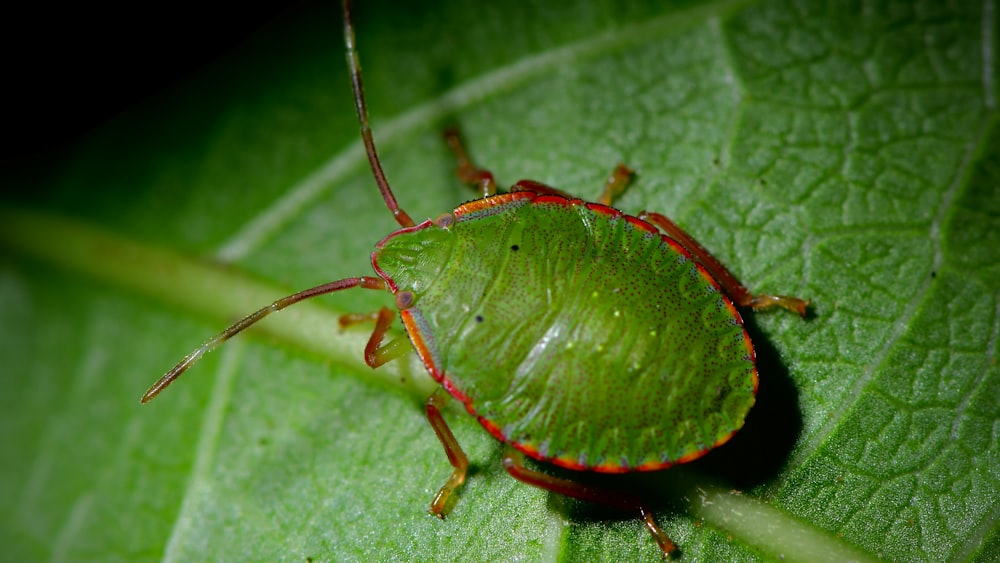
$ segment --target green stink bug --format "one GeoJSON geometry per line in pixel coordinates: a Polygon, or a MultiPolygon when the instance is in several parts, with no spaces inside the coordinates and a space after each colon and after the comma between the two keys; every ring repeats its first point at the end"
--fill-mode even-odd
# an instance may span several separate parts
{"type": "Polygon", "coordinates": [[[431,503],[430,511],[441,518],[449,511],[454,492],[464,483],[469,462],[441,413],[450,397],[457,398],[488,432],[505,444],[504,467],[514,478],[545,489],[639,513],[665,556],[676,548],[656,523],[646,503],[638,497],[584,485],[526,467],[524,456],[574,471],[608,473],[650,471],[693,460],[727,441],[742,425],[755,400],[757,377],[754,349],[736,307],[783,307],[804,315],[807,302],[789,297],[752,294],[695,240],[662,214],[643,212],[631,217],[610,206],[633,174],[625,165],[616,166],[595,203],[585,202],[555,188],[523,179],[507,193],[498,194],[492,174],[474,165],[453,131],[446,138],[458,161],[457,174],[464,182],[478,187],[483,197],[418,225],[400,207],[381,168],[368,121],[349,0],[344,0],[345,43],[361,134],[378,189],[400,227],[377,244],[371,258],[376,276],[352,277],[328,283],[283,298],[235,323],[184,358],[143,395],[142,402],[151,400],[206,353],[266,316],[305,299],[357,286],[391,292],[407,337],[385,341],[395,313],[386,306],[373,315],[345,315],[341,325],[374,320],[375,327],[365,349],[365,362],[374,369],[414,349],[441,388],[428,399],[425,412],[454,469],[431,503]]]}

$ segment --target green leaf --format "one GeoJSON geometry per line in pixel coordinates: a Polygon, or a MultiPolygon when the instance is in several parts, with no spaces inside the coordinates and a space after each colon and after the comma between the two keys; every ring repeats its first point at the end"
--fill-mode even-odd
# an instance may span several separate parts
{"type": "MultiPolygon", "coordinates": [[[[688,560],[996,560],[1000,555],[1000,370],[996,364],[1000,316],[1000,142],[996,106],[996,7],[993,1],[820,3],[771,1],[495,4],[445,1],[357,5],[358,37],[374,129],[385,168],[402,205],[414,218],[433,217],[474,196],[458,183],[439,131],[458,123],[475,158],[505,184],[530,177],[591,199],[619,160],[639,171],[619,206],[631,214],[648,208],[670,214],[755,290],[803,296],[814,302],[808,321],[783,313],[747,314],[761,360],[759,403],[735,440],[696,463],[631,480],[654,500],[656,517],[688,560]]],[[[1,431],[7,451],[0,478],[0,547],[5,560],[658,560],[658,551],[639,520],[518,484],[500,468],[500,446],[458,408],[446,414],[475,467],[449,519],[439,522],[425,508],[451,469],[423,414],[422,402],[433,385],[413,361],[369,371],[361,361],[365,329],[338,330],[337,315],[392,304],[385,294],[353,290],[291,308],[206,358],[152,404],[140,406],[137,398],[165,369],[227,323],[285,293],[344,277],[371,273],[368,256],[374,244],[396,227],[374,188],[357,136],[335,4],[292,12],[217,64],[94,131],[69,154],[36,167],[4,171],[5,198],[0,209],[1,431]]]]}

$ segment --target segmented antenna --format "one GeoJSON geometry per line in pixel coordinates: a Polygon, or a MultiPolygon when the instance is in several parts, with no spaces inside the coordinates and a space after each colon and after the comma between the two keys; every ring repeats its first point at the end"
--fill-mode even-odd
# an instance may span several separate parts
{"type": "Polygon", "coordinates": [[[281,310],[300,301],[333,292],[356,287],[371,289],[386,290],[385,281],[379,278],[365,276],[356,278],[348,278],[324,284],[284,297],[236,322],[189,354],[165,374],[145,392],[141,399],[141,403],[146,403],[153,399],[203,356],[225,342],[270,314],[281,310]]]}
{"type": "Polygon", "coordinates": [[[343,0],[344,33],[347,58],[351,79],[356,109],[360,125],[361,134],[373,175],[385,203],[398,223],[403,227],[411,227],[415,224],[408,214],[400,208],[396,200],[382,169],[374,143],[365,100],[359,59],[355,46],[355,40],[353,22],[351,10],[351,0],[343,0]]]}

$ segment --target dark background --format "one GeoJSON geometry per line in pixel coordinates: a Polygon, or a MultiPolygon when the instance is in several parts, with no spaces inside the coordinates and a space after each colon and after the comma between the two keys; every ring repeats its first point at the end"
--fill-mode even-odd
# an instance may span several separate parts
{"type": "Polygon", "coordinates": [[[285,11],[301,9],[301,2],[273,0],[265,2],[231,3],[184,2],[156,3],[30,3],[4,7],[0,22],[0,68],[3,74],[0,89],[0,132],[0,165],[17,165],[63,149],[87,131],[195,71],[241,43],[248,36],[285,11]]]}

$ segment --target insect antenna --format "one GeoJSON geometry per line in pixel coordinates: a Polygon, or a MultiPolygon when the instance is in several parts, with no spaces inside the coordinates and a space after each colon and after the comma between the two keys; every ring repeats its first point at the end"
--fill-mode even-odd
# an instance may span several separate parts
{"type": "Polygon", "coordinates": [[[351,0],[343,0],[344,33],[348,64],[350,73],[356,109],[360,125],[362,139],[365,147],[372,172],[384,201],[398,223],[403,227],[411,227],[415,224],[406,212],[400,208],[382,169],[375,146],[370,125],[364,94],[359,57],[355,47],[355,38],[351,8],[351,0]]]}
{"type": "Polygon", "coordinates": [[[272,313],[304,300],[333,292],[361,286],[366,289],[386,290],[385,281],[379,278],[365,276],[356,278],[348,278],[324,284],[284,297],[238,321],[207,341],[201,346],[190,353],[166,373],[144,393],[141,399],[141,403],[146,403],[154,398],[204,355],[272,313]]]}

